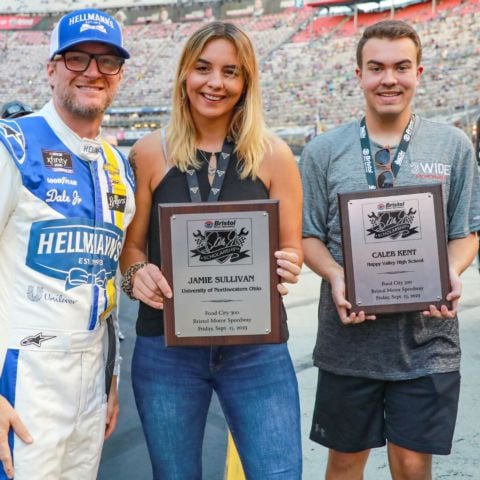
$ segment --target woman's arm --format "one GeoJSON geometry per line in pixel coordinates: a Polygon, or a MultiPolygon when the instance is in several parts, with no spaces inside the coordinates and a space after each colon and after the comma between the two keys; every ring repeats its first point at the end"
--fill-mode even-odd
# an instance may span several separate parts
{"type": "Polygon", "coordinates": [[[135,172],[136,180],[136,192],[135,196],[136,206],[135,215],[127,230],[126,237],[120,260],[120,267],[123,274],[128,277],[130,272],[134,272],[130,279],[133,297],[155,308],[163,308],[163,296],[171,297],[171,289],[157,266],[147,262],[147,238],[152,202],[152,194],[157,185],[161,182],[166,171],[166,162],[162,154],[160,132],[156,131],[147,135],[135,144],[130,152],[129,159],[135,172]]]}
{"type": "MultiPolygon", "coordinates": [[[[279,200],[279,251],[274,253],[277,260],[277,274],[282,278],[282,282],[291,283],[297,283],[303,261],[301,226],[302,228],[302,193],[301,182],[296,160],[287,144],[279,138],[274,137],[271,150],[266,153],[259,175],[269,190],[269,198],[279,200]]],[[[282,284],[278,284],[278,290],[284,296],[289,290],[282,284]]]]}

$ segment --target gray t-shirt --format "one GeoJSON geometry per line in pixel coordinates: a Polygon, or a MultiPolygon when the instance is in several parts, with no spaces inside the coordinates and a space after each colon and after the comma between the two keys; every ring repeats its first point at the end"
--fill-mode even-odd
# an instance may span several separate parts
{"type": "MultiPolygon", "coordinates": [[[[318,318],[319,324],[314,356],[315,366],[337,374],[392,380],[409,379],[431,374],[458,370],[460,365],[460,350],[457,318],[450,320],[426,318],[420,313],[377,315],[377,320],[355,325],[343,325],[338,317],[328,282],[322,281],[318,318]]],[[[442,183],[446,229],[448,240],[464,238],[471,232],[480,230],[480,182],[471,142],[459,129],[416,116],[413,134],[406,155],[396,179],[397,186],[442,183]]],[[[324,243],[337,262],[343,266],[337,193],[368,190],[360,142],[360,121],[354,121],[314,138],[304,149],[300,163],[304,193],[303,237],[317,237],[324,243]]],[[[372,142],[372,153],[381,147],[372,142]]]]}

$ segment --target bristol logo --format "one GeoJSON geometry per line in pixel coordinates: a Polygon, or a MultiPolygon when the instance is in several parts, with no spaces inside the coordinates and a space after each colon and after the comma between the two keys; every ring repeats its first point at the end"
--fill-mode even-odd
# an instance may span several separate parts
{"type": "Polygon", "coordinates": [[[245,258],[250,257],[249,250],[241,250],[250,232],[242,227],[239,232],[235,229],[221,230],[209,230],[202,232],[199,230],[193,234],[197,248],[191,250],[191,257],[198,257],[199,262],[206,262],[215,261],[222,264],[226,262],[233,263],[237,262],[245,258]]]}
{"type": "Polygon", "coordinates": [[[370,221],[371,227],[366,230],[367,235],[372,235],[376,239],[389,238],[393,239],[410,237],[410,236],[418,233],[418,226],[411,226],[415,219],[417,211],[412,208],[411,207],[407,213],[405,210],[400,210],[384,211],[375,213],[374,211],[367,215],[370,221]]]}

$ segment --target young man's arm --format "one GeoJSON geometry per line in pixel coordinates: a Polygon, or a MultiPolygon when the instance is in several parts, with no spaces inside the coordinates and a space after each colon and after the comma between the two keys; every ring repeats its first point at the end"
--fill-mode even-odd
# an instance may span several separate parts
{"type": "Polygon", "coordinates": [[[447,244],[451,290],[446,298],[453,303],[450,311],[445,305],[438,309],[432,306],[424,314],[431,317],[451,319],[457,314],[458,303],[462,289],[462,284],[459,277],[472,262],[478,250],[477,232],[480,228],[480,178],[472,144],[469,138],[463,133],[455,129],[452,138],[453,147],[449,153],[455,160],[452,165],[450,186],[446,211],[448,226],[448,244],[447,244]],[[458,138],[454,143],[454,136],[458,138]]]}
{"type": "Polygon", "coordinates": [[[457,312],[458,304],[462,291],[462,283],[459,277],[473,261],[478,251],[478,243],[477,234],[474,232],[463,238],[450,240],[447,245],[449,262],[449,270],[451,289],[446,298],[453,303],[450,311],[445,305],[442,305],[440,310],[431,305],[429,311],[422,312],[426,316],[440,318],[454,318],[457,312]]]}
{"type": "Polygon", "coordinates": [[[313,237],[303,238],[304,260],[306,265],[325,280],[331,284],[332,292],[332,296],[336,306],[337,312],[342,323],[347,324],[356,324],[364,322],[366,320],[376,320],[374,315],[367,315],[362,311],[357,314],[348,312],[351,307],[351,303],[346,300],[345,293],[345,280],[343,267],[337,263],[323,242],[317,238],[313,237]]]}

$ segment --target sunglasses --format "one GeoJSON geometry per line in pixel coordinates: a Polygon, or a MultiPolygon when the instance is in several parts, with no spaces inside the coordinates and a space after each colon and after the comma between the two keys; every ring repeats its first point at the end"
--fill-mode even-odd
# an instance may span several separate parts
{"type": "Polygon", "coordinates": [[[390,148],[386,147],[377,151],[374,157],[376,166],[380,167],[383,170],[377,175],[376,179],[377,187],[380,188],[392,188],[394,185],[394,177],[391,166],[392,162],[391,152],[390,148]]]}

